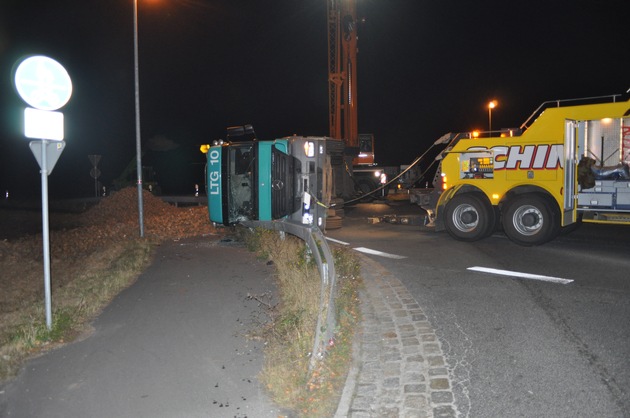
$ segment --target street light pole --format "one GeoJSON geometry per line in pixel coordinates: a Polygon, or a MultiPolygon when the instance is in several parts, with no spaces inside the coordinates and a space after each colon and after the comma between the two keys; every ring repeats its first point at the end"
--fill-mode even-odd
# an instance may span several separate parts
{"type": "Polygon", "coordinates": [[[139,89],[139,70],[138,47],[138,0],[134,0],[134,67],[135,101],[136,140],[137,181],[139,221],[140,237],[144,237],[143,201],[142,178],[141,145],[140,112],[139,89]]]}
{"type": "Polygon", "coordinates": [[[497,104],[496,100],[493,100],[489,102],[488,107],[489,129],[488,129],[490,133],[492,130],[492,109],[494,109],[497,105],[497,104]]]}

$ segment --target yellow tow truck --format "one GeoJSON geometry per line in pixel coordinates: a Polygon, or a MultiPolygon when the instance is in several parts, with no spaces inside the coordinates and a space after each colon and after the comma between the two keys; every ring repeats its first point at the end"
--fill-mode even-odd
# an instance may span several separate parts
{"type": "Polygon", "coordinates": [[[511,240],[522,245],[539,245],[554,239],[563,228],[570,229],[582,222],[630,224],[630,94],[582,99],[559,100],[544,103],[517,129],[496,132],[447,134],[435,142],[448,145],[438,156],[439,164],[431,193],[416,196],[415,201],[428,212],[428,218],[438,231],[445,230],[456,239],[464,241],[476,241],[491,235],[500,226],[511,240]]]}

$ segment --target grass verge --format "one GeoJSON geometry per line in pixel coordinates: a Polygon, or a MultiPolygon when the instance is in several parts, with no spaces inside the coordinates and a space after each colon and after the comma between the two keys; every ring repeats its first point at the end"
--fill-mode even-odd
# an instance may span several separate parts
{"type": "Polygon", "coordinates": [[[52,313],[52,325],[50,331],[46,326],[44,309],[42,301],[34,301],[24,305],[20,310],[20,317],[15,319],[9,328],[4,328],[0,336],[0,381],[14,376],[25,359],[40,352],[76,338],[80,334],[87,331],[87,324],[123,289],[129,286],[139,275],[149,263],[153,246],[150,241],[137,239],[124,241],[108,247],[99,255],[104,260],[110,260],[96,269],[87,269],[81,276],[64,287],[55,290],[54,309],[52,313]]]}
{"type": "Polygon", "coordinates": [[[264,337],[267,343],[265,354],[265,363],[261,376],[261,380],[277,404],[306,418],[327,417],[334,415],[352,360],[352,345],[353,337],[360,320],[358,291],[361,285],[359,263],[355,255],[346,248],[333,248],[337,278],[335,302],[336,315],[338,324],[334,344],[309,375],[310,352],[312,348],[320,300],[320,277],[315,264],[308,255],[307,246],[302,240],[287,234],[283,240],[277,232],[260,229],[245,233],[241,235],[250,250],[256,252],[258,257],[273,261],[276,266],[276,274],[281,303],[269,310],[271,319],[264,331],[264,337]]]}

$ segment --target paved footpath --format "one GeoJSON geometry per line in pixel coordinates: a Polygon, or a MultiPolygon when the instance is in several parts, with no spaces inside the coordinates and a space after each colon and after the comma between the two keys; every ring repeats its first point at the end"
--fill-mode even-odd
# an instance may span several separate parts
{"type": "Polygon", "coordinates": [[[440,344],[432,327],[419,305],[403,284],[380,265],[366,256],[360,256],[362,260],[362,276],[366,285],[361,297],[362,303],[363,325],[355,348],[354,365],[350,373],[336,416],[354,418],[455,418],[457,414],[447,368],[440,344]]]}
{"type": "MultiPolygon", "coordinates": [[[[265,317],[260,307],[248,296],[274,293],[273,268],[262,263],[244,248],[210,237],[166,243],[159,248],[153,263],[132,286],[121,293],[93,323],[94,332],[82,340],[49,352],[29,362],[17,378],[0,387],[0,417],[90,418],[111,417],[201,417],[274,418],[291,416],[273,405],[257,379],[263,360],[261,344],[246,337],[247,332],[265,317]]],[[[417,303],[400,281],[372,259],[360,255],[365,288],[361,296],[364,322],[355,345],[354,365],[348,377],[336,417],[363,418],[455,418],[457,413],[442,350],[434,331],[417,303]]]]}
{"type": "Polygon", "coordinates": [[[285,415],[271,403],[257,378],[263,363],[262,343],[248,338],[246,334],[266,317],[261,307],[247,295],[266,295],[274,289],[273,268],[260,261],[244,247],[232,245],[215,236],[164,243],[158,250],[152,263],[133,285],[119,294],[93,323],[94,331],[84,339],[49,352],[28,362],[18,377],[0,388],[0,417],[45,418],[189,418],[200,417],[275,418],[285,415]]]}

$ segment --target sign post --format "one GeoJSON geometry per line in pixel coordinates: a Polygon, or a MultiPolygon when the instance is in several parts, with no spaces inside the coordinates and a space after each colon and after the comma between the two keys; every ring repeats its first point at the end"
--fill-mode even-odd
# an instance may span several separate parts
{"type": "Polygon", "coordinates": [[[25,136],[36,140],[28,143],[41,169],[42,223],[44,279],[46,322],[49,331],[52,327],[52,305],[50,271],[49,219],[48,200],[48,176],[52,171],[65,146],[63,125],[64,121],[62,112],[53,112],[64,106],[70,98],[72,91],[72,86],[70,78],[64,67],[56,61],[48,57],[42,56],[32,56],[22,61],[15,72],[15,85],[21,98],[32,107],[27,107],[24,112],[25,136]]]}
{"type": "Polygon", "coordinates": [[[100,161],[101,157],[101,155],[88,155],[88,158],[92,164],[93,167],[90,172],[91,177],[94,179],[95,194],[95,198],[99,196],[98,183],[98,179],[100,176],[101,172],[98,168],[98,165],[100,161]]]}

